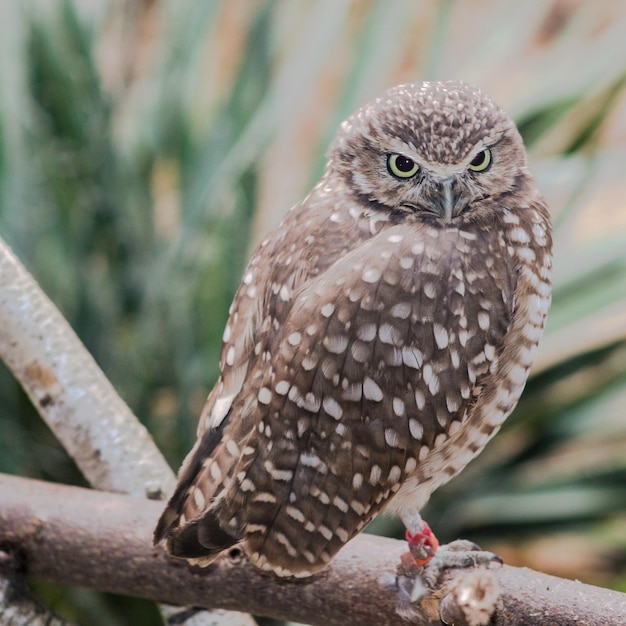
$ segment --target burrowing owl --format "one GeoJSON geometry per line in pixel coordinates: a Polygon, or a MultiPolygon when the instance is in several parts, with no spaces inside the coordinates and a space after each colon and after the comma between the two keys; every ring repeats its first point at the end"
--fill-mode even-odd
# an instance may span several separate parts
{"type": "Polygon", "coordinates": [[[165,540],[169,553],[206,565],[231,546],[239,545],[254,564],[282,576],[309,576],[324,567],[337,551],[381,511],[397,512],[405,524],[409,542],[426,543],[426,559],[437,547],[418,513],[434,490],[460,472],[494,435],[518,401],[531,367],[549,306],[551,287],[551,234],[547,208],[528,169],[525,148],[513,122],[490,97],[472,85],[454,82],[428,82],[397,86],[344,121],[329,151],[327,166],[320,181],[253,253],[231,308],[223,339],[220,377],[201,416],[197,442],[182,466],[178,486],[156,528],[155,541],[165,540]]]}

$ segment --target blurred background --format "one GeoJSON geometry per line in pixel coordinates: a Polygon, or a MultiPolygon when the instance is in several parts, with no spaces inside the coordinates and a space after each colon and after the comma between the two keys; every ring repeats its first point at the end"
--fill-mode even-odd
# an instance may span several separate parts
{"type": "MultiPolygon", "coordinates": [[[[194,441],[197,417],[216,376],[221,337],[227,310],[253,246],[309,188],[322,172],[325,150],[342,118],[395,83],[428,79],[461,79],[482,85],[515,117],[529,151],[532,168],[551,208],[555,229],[554,301],[542,347],[522,402],[484,454],[459,477],[435,495],[424,514],[443,541],[462,536],[501,553],[507,562],[626,591],[626,1],[528,0],[524,2],[483,0],[43,0],[0,3],[0,232],[69,321],[115,386],[150,431],[175,470],[194,441]]],[[[79,485],[85,483],[4,366],[0,366],[0,471],[79,485]]],[[[157,610],[148,602],[48,584],[32,583],[45,604],[68,618],[92,625],[161,623],[157,610]]],[[[393,519],[381,519],[370,530],[400,537],[401,528],[393,519]]]]}

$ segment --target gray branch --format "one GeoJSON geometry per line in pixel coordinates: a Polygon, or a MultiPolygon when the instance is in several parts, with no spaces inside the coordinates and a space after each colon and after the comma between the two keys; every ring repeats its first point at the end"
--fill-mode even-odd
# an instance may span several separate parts
{"type": "Polygon", "coordinates": [[[93,487],[145,497],[147,493],[169,493],[174,487],[174,476],[148,432],[124,403],[62,315],[15,256],[4,241],[0,238],[0,356],[19,381],[46,422],[93,487]]]}
{"type": "MultiPolygon", "coordinates": [[[[167,603],[227,609],[326,626],[355,623],[365,626],[402,623],[397,613],[399,593],[395,583],[396,564],[407,547],[403,542],[362,534],[349,543],[323,572],[313,578],[295,581],[278,579],[251,566],[236,549],[207,569],[191,568],[185,562],[169,560],[162,550],[151,546],[151,534],[162,504],[137,498],[0,475],[0,546],[23,554],[26,574],[35,578],[86,586],[110,592],[144,597],[167,603]]],[[[623,626],[626,622],[626,594],[558,578],[525,569],[504,566],[496,569],[450,570],[440,586],[414,606],[413,623],[440,626],[442,621],[459,626],[623,626]]]]}

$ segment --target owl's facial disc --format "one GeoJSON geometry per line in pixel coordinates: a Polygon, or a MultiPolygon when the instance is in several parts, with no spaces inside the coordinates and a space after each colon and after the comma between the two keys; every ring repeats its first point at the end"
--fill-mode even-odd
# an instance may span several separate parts
{"type": "MultiPolygon", "coordinates": [[[[401,147],[398,153],[390,153],[387,157],[387,172],[394,185],[393,192],[385,195],[391,201],[387,204],[393,209],[393,197],[400,198],[399,206],[413,213],[427,213],[435,216],[445,223],[449,223],[468,209],[475,200],[489,196],[493,189],[493,174],[499,177],[500,150],[507,141],[496,136],[489,147],[482,142],[457,162],[446,163],[429,161],[417,150],[408,144],[401,147]]],[[[388,191],[386,184],[379,187],[383,193],[388,191]]],[[[500,184],[497,188],[501,189],[505,186],[500,184]]]]}

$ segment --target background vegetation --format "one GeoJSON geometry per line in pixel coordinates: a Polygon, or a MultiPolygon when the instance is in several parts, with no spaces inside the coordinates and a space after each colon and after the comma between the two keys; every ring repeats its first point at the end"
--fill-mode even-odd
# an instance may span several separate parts
{"type": "MultiPolygon", "coordinates": [[[[514,115],[529,149],[532,167],[553,211],[556,240],[554,304],[534,375],[516,412],[479,460],[434,497],[425,514],[443,540],[464,536],[502,553],[509,562],[626,591],[626,28],[626,2],[609,0],[443,1],[384,0],[46,0],[0,3],[0,231],[70,322],[115,386],[150,430],[174,468],[193,442],[197,416],[217,373],[220,339],[228,308],[250,250],[322,172],[324,151],[342,118],[393,83],[454,77],[483,85],[514,115]]],[[[0,367],[0,471],[83,485],[75,466],[46,429],[8,371],[0,367]]],[[[36,586],[47,605],[73,619],[92,625],[160,623],[149,603],[49,585],[36,586]]],[[[372,530],[392,534],[400,531],[393,520],[381,520],[372,530]]]]}

